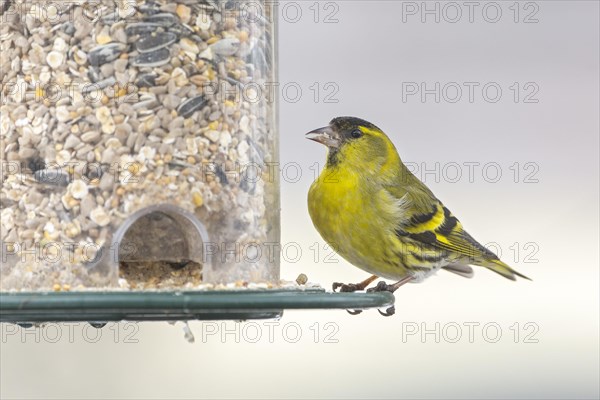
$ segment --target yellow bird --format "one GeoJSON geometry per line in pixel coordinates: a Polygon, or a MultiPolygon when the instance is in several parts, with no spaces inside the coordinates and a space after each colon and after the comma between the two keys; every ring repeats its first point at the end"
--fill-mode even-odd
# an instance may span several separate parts
{"type": "MultiPolygon", "coordinates": [[[[352,117],[339,117],[332,120],[328,126],[309,132],[307,137],[328,147],[327,162],[319,177],[311,186],[308,196],[308,207],[313,224],[327,243],[340,255],[353,265],[372,274],[370,278],[357,284],[334,283],[333,288],[346,292],[362,290],[379,277],[398,281],[391,285],[381,282],[371,290],[393,292],[406,282],[421,282],[439,270],[444,269],[466,277],[474,275],[470,265],[483,266],[511,280],[516,276],[529,279],[511,268],[467,233],[460,222],[425,185],[408,170],[401,160],[394,145],[382,130],[367,121],[352,117]]],[[[394,314],[391,307],[386,315],[394,314]]]]}

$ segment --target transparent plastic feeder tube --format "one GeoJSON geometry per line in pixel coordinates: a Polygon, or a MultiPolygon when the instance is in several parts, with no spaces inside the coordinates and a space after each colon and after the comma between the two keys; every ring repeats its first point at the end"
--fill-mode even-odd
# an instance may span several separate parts
{"type": "MultiPolygon", "coordinates": [[[[2,256],[0,271],[0,290],[38,290],[121,286],[125,264],[166,262],[174,275],[193,264],[193,281],[183,282],[188,289],[199,283],[277,282],[279,278],[279,215],[278,138],[276,100],[269,89],[276,80],[276,31],[273,1],[151,0],[40,1],[0,0],[0,80],[2,84],[0,127],[1,185],[0,195],[2,256]]],[[[143,279],[158,281],[163,278],[146,273],[143,279]]]]}

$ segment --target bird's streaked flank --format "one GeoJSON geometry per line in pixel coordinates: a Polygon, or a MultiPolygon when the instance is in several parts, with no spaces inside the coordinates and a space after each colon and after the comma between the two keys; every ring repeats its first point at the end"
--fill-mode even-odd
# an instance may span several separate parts
{"type": "Polygon", "coordinates": [[[470,265],[483,266],[511,280],[515,280],[515,276],[528,279],[503,262],[493,253],[480,244],[464,230],[462,224],[402,162],[393,144],[383,131],[371,123],[355,117],[340,117],[332,120],[328,126],[308,133],[308,138],[329,147],[326,166],[309,190],[308,199],[309,213],[316,228],[322,236],[341,256],[354,265],[372,274],[370,278],[358,284],[334,284],[334,290],[348,291],[363,290],[378,277],[396,280],[391,286],[381,282],[373,290],[383,290],[394,291],[403,284],[409,282],[421,282],[441,268],[468,277],[474,275],[470,265]]]}

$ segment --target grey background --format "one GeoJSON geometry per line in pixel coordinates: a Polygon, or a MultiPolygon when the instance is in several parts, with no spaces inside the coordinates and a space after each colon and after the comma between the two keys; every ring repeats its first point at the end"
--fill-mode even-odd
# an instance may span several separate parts
{"type": "Polygon", "coordinates": [[[59,328],[60,340],[53,344],[43,339],[54,331],[42,331],[37,344],[35,334],[14,333],[3,325],[0,359],[0,393],[3,398],[154,398],[245,397],[532,398],[598,398],[598,319],[599,81],[599,7],[596,1],[538,1],[537,23],[523,23],[523,7],[519,24],[513,22],[512,2],[497,2],[504,15],[497,23],[486,22],[477,8],[472,24],[466,15],[457,23],[420,21],[420,15],[403,17],[403,1],[336,1],[338,23],[323,24],[325,2],[320,2],[321,16],[316,24],[310,2],[280,3],[303,11],[299,21],[293,23],[294,13],[280,19],[280,84],[300,85],[303,94],[296,103],[281,98],[280,121],[282,180],[282,241],[302,250],[301,256],[287,255],[282,264],[282,278],[292,280],[301,272],[327,287],[335,280],[354,282],[367,276],[333,255],[337,263],[327,263],[325,245],[312,226],[306,208],[306,193],[314,175],[310,167],[325,160],[325,149],[304,139],[305,132],[327,124],[336,115],[364,117],[384,129],[395,143],[403,160],[415,167],[433,169],[438,161],[441,173],[424,175],[425,181],[481,243],[496,242],[504,260],[534,280],[511,282],[480,269],[472,281],[441,273],[420,285],[410,285],[397,292],[397,316],[385,319],[372,310],[354,318],[341,311],[285,312],[271,344],[267,339],[268,325],[257,323],[263,337],[256,344],[223,332],[237,325],[189,324],[197,339],[193,346],[184,341],[180,324],[112,325],[95,344],[83,326],[73,326],[73,345],[67,340],[68,328],[59,328]],[[411,97],[402,102],[403,82],[433,83],[496,82],[504,91],[498,103],[487,102],[477,90],[472,104],[464,97],[456,103],[411,97]],[[538,85],[537,103],[513,102],[512,83],[538,85]],[[498,325],[503,331],[495,344],[477,329],[471,344],[464,323],[498,325]],[[296,344],[280,332],[283,326],[296,323],[303,333],[296,344]],[[336,103],[323,102],[327,82],[337,86],[336,103]],[[437,330],[441,335],[406,335],[414,327],[437,330]],[[464,163],[480,162],[471,181],[464,163]],[[315,103],[310,87],[318,81],[322,97],[315,103]],[[202,343],[202,331],[215,328],[220,331],[202,343]],[[536,328],[537,343],[525,343],[525,336],[536,328]],[[463,166],[458,181],[449,173],[455,165],[463,166]],[[462,327],[462,337],[453,344],[455,324],[462,327]],[[325,343],[325,333],[331,333],[338,343],[325,343]],[[517,161],[520,173],[516,183],[512,167],[517,161]],[[516,242],[521,254],[516,258],[510,247],[516,242]],[[494,182],[497,165],[503,176],[494,182]],[[314,243],[321,249],[315,262],[314,243]],[[482,172],[483,166],[492,163],[492,168],[482,172]],[[299,165],[302,176],[294,180],[299,165]],[[520,332],[515,344],[514,329],[520,332]]]}

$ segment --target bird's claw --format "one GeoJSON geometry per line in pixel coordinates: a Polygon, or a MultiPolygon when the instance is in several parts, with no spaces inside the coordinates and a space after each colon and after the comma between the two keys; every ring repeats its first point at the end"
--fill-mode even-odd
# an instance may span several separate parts
{"type": "Polygon", "coordinates": [[[336,292],[339,287],[339,290],[340,294],[341,292],[350,293],[359,290],[358,286],[355,284],[346,284],[339,282],[335,282],[332,284],[332,288],[333,292],[336,292]]]}
{"type": "Polygon", "coordinates": [[[375,292],[389,292],[393,293],[395,289],[392,285],[388,285],[385,281],[380,281],[375,287],[371,288],[370,288],[366,291],[370,293],[375,292]]]}
{"type": "Polygon", "coordinates": [[[387,317],[391,316],[395,314],[395,306],[391,306],[384,311],[386,312],[382,312],[382,311],[378,309],[378,311],[382,316],[387,317]]]}
{"type": "MultiPolygon", "coordinates": [[[[336,292],[339,288],[339,292],[354,292],[358,290],[363,290],[363,288],[357,284],[346,284],[339,282],[334,282],[332,285],[333,292],[336,292]]],[[[380,281],[375,287],[367,289],[367,292],[373,293],[374,292],[390,292],[392,293],[398,288],[393,285],[388,285],[385,281],[380,281]]],[[[395,314],[395,307],[391,306],[385,310],[385,312],[378,310],[379,313],[383,316],[389,317],[395,314]]],[[[357,315],[362,313],[362,310],[354,310],[346,309],[347,312],[352,315],[357,315]]]]}

